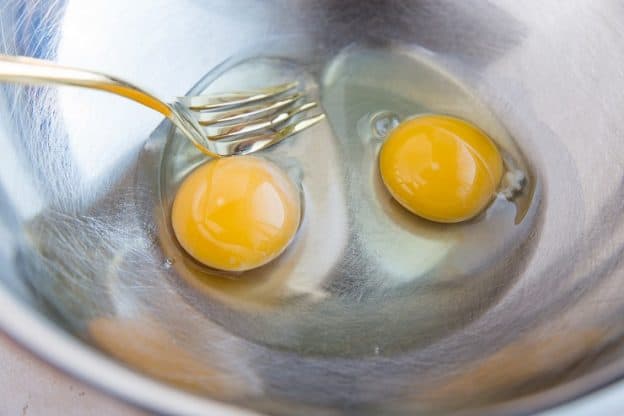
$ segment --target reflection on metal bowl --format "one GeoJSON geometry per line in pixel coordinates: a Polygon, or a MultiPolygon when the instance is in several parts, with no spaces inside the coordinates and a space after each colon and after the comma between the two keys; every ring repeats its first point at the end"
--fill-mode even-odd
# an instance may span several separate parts
{"type": "MultiPolygon", "coordinates": [[[[166,94],[198,93],[236,82],[254,82],[245,66],[257,58],[279,63],[278,76],[296,69],[328,112],[328,121],[263,154],[294,174],[301,174],[306,201],[302,233],[281,259],[237,279],[208,272],[186,257],[171,234],[167,211],[180,178],[203,157],[156,115],[116,97],[80,90],[3,85],[0,100],[2,159],[0,166],[0,326],[23,344],[59,367],[137,404],[162,413],[183,414],[309,414],[328,415],[529,413],[587,393],[624,375],[621,253],[624,241],[621,195],[624,161],[621,58],[624,48],[618,23],[624,18],[624,4],[617,1],[520,4],[511,0],[447,2],[424,0],[226,2],[222,1],[45,1],[7,0],[0,11],[0,53],[38,56],[116,74],[166,94]],[[386,199],[369,163],[376,153],[357,131],[362,114],[398,113],[427,96],[427,84],[438,94],[426,109],[472,119],[494,137],[528,173],[528,191],[513,210],[488,213],[502,222],[481,236],[480,220],[463,226],[461,235],[409,216],[386,199]],[[395,108],[357,108],[358,96],[350,93],[349,82],[386,71],[385,62],[404,65],[383,88],[394,88],[417,68],[435,67],[441,76],[411,90],[396,88],[395,108]],[[361,62],[361,49],[373,50],[366,65],[354,65],[347,80],[337,77],[351,62],[361,62]],[[417,234],[423,238],[413,256],[400,248],[417,234]],[[401,230],[392,241],[378,223],[401,230]]],[[[365,87],[382,87],[373,75],[365,87]]]]}

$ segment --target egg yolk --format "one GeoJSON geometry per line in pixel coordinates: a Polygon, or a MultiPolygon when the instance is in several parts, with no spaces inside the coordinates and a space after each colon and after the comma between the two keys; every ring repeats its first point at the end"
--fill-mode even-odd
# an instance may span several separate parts
{"type": "Polygon", "coordinates": [[[497,147],[488,136],[479,129],[465,121],[451,117],[439,115],[425,115],[406,120],[393,129],[381,149],[379,157],[379,168],[383,182],[391,194],[400,204],[413,213],[429,220],[445,223],[455,223],[470,219],[478,214],[491,202],[503,175],[503,162],[497,147]]]}
{"type": "Polygon", "coordinates": [[[172,226],[179,243],[196,260],[212,268],[228,271],[244,271],[264,265],[281,254],[292,240],[298,228],[301,214],[301,204],[299,191],[284,171],[269,161],[252,156],[239,156],[213,160],[199,167],[184,180],[177,193],[172,208],[172,226]]]}

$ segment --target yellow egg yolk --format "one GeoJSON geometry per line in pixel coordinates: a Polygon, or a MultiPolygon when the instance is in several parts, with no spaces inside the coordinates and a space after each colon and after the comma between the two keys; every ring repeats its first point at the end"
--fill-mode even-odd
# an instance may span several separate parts
{"type": "Polygon", "coordinates": [[[298,228],[301,214],[300,192],[283,170],[267,160],[249,156],[239,156],[213,160],[197,168],[184,180],[177,193],[172,208],[172,226],[178,242],[196,260],[212,268],[228,271],[244,271],[264,265],[281,254],[292,240],[298,228]]]}
{"type": "Polygon", "coordinates": [[[503,162],[498,149],[489,137],[478,128],[465,121],[451,117],[439,115],[423,115],[404,121],[393,129],[381,149],[379,157],[379,168],[383,182],[391,194],[400,204],[413,213],[429,220],[445,223],[454,223],[467,220],[479,214],[491,201],[500,183],[503,172],[503,162]]]}

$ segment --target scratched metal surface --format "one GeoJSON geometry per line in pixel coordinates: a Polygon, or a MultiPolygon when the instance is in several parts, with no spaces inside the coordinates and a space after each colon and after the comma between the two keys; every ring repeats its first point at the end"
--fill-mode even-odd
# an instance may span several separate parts
{"type": "MultiPolygon", "coordinates": [[[[527,413],[565,401],[617,379],[624,373],[622,311],[622,198],[624,151],[621,138],[624,74],[621,69],[623,1],[514,2],[505,0],[448,2],[420,1],[238,1],[39,1],[5,0],[0,10],[1,52],[39,56],[124,76],[166,96],[188,91],[209,69],[235,52],[276,36],[316,45],[313,60],[322,60],[354,41],[399,42],[427,49],[478,93],[518,142],[541,182],[538,222],[520,252],[503,259],[504,286],[487,286],[491,280],[456,285],[421,301],[444,305],[432,315],[433,326],[443,332],[405,333],[391,318],[408,319],[405,299],[393,292],[377,298],[361,315],[353,316],[348,284],[340,285],[346,306],[329,312],[359,320],[367,331],[345,335],[332,332],[313,338],[333,347],[310,354],[300,348],[277,348],[244,336],[254,324],[252,311],[232,319],[214,298],[183,282],[165,262],[155,179],[137,166],[157,166],[169,133],[159,116],[115,97],[68,89],[3,87],[0,106],[4,130],[0,171],[0,265],[0,324],[11,335],[58,366],[138,404],[164,413],[277,414],[479,414],[527,413]],[[385,315],[389,325],[380,332],[393,348],[378,353],[374,347],[380,335],[365,326],[385,315]],[[454,302],[462,312],[459,319],[451,308],[454,302]]],[[[368,259],[362,255],[354,261],[365,272],[368,259]]]]}

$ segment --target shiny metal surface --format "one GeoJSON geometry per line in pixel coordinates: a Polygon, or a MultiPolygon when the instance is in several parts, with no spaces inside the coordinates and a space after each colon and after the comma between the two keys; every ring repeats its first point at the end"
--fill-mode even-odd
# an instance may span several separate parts
{"type": "MultiPolygon", "coordinates": [[[[257,328],[255,320],[233,319],[216,299],[175,277],[181,265],[168,263],[158,218],[159,178],[138,167],[158,167],[163,148],[179,143],[157,116],[107,96],[85,91],[41,88],[3,87],[0,110],[3,121],[0,214],[1,233],[0,324],[8,333],[55,364],[136,403],[161,412],[187,414],[249,414],[254,411],[276,414],[486,414],[527,413],[565,401],[615,380],[624,374],[622,274],[621,253],[624,241],[621,194],[624,162],[621,107],[624,76],[621,67],[624,3],[617,1],[520,2],[508,1],[306,1],[296,2],[156,1],[7,1],[0,12],[0,52],[29,55],[118,74],[169,96],[189,89],[225,58],[261,43],[290,39],[293,52],[310,51],[309,61],[323,63],[354,42],[412,45],[469,86],[491,110],[523,151],[541,185],[535,223],[519,253],[502,259],[503,281],[473,281],[449,286],[443,309],[429,298],[433,326],[419,320],[414,331],[403,331],[393,307],[409,301],[393,294],[376,299],[370,310],[332,309],[325,334],[320,325],[297,346],[272,345],[247,335],[257,328]],[[353,349],[333,348],[339,333],[332,324],[347,316],[357,322],[371,325],[343,342],[353,349]],[[393,348],[378,351],[365,343],[382,334],[393,348]]],[[[271,335],[297,340],[297,335],[267,320],[271,335]]],[[[422,307],[427,297],[415,291],[414,307],[422,307]]],[[[354,286],[339,280],[346,296],[354,286]]],[[[369,264],[369,258],[354,258],[355,264],[369,264]]]]}
{"type": "Polygon", "coordinates": [[[130,83],[103,73],[59,65],[51,61],[21,56],[1,55],[0,60],[0,81],[34,85],[46,84],[82,87],[107,92],[130,99],[160,113],[166,117],[190,140],[201,150],[209,156],[214,157],[252,153],[277,143],[289,136],[315,124],[324,118],[321,114],[301,120],[301,116],[317,104],[313,102],[297,102],[302,95],[296,91],[297,83],[290,83],[254,91],[178,98],[168,103],[130,83]],[[284,98],[290,98],[290,103],[298,106],[287,107],[284,98]],[[235,110],[237,117],[231,116],[235,110]],[[258,120],[257,114],[264,116],[258,120]],[[282,104],[275,108],[276,103],[282,104]]]}

